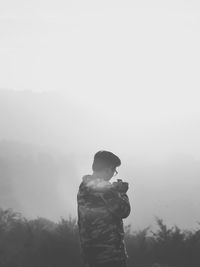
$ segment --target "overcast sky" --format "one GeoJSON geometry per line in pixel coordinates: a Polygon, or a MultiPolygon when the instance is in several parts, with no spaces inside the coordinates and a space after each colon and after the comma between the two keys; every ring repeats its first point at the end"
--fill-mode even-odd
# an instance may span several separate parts
{"type": "MultiPolygon", "coordinates": [[[[200,37],[199,33],[200,25],[200,4],[196,1],[151,1],[151,5],[148,1],[102,1],[98,2],[90,1],[31,1],[6,1],[1,3],[0,14],[0,56],[0,71],[1,75],[0,88],[9,88],[19,90],[30,89],[34,91],[41,91],[52,90],[63,94],[67,98],[72,99],[81,106],[85,106],[89,109],[94,109],[101,113],[102,117],[111,117],[116,129],[123,128],[129,137],[136,135],[137,140],[142,135],[142,143],[146,145],[145,151],[152,148],[150,140],[158,143],[161,149],[166,140],[165,133],[168,140],[178,151],[190,153],[199,156],[199,143],[193,141],[199,137],[199,116],[200,108],[199,103],[200,37]],[[187,136],[187,145],[184,141],[187,136]],[[178,133],[175,138],[174,131],[178,133]]],[[[171,149],[170,144],[162,149],[171,149]]]]}
{"type": "MultiPolygon", "coordinates": [[[[5,122],[16,112],[5,114],[5,121],[1,122],[1,138],[5,138],[55,146],[63,150],[68,149],[75,154],[92,154],[100,149],[108,149],[122,156],[129,166],[129,171],[132,157],[139,157],[140,161],[159,163],[179,155],[200,161],[200,111],[199,98],[200,81],[199,77],[200,69],[200,3],[196,1],[80,1],[54,1],[40,0],[20,1],[9,0],[0,3],[0,89],[13,89],[18,91],[29,90],[36,92],[53,91],[54,97],[48,97],[46,110],[42,111],[42,103],[39,109],[35,106],[29,107],[33,119],[35,115],[35,121],[29,129],[19,126],[31,120],[23,115],[23,123],[5,127],[5,122]],[[40,135],[34,133],[40,128],[40,135]],[[47,119],[45,125],[42,119],[47,119]]],[[[79,173],[88,169],[89,157],[79,173]]],[[[193,209],[194,220],[198,218],[196,205],[193,209]]],[[[129,174],[128,180],[134,177],[135,168],[129,174]]],[[[153,189],[158,184],[155,178],[151,183],[153,189]]],[[[200,185],[197,179],[193,183],[193,189],[200,185]]],[[[192,205],[200,204],[200,200],[196,197],[192,205]]],[[[182,193],[185,194],[188,185],[186,184],[182,193]]],[[[19,122],[22,118],[18,116],[19,122]]],[[[180,209],[178,205],[175,210],[180,209]]],[[[187,222],[187,226],[192,222],[187,222]]]]}

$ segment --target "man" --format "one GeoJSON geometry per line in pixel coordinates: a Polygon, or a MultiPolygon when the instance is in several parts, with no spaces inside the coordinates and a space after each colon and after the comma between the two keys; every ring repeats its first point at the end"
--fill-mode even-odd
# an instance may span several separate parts
{"type": "Polygon", "coordinates": [[[84,176],[79,188],[79,191],[77,196],[78,210],[78,222],[81,250],[81,251],[85,264],[90,267],[126,267],[126,263],[127,255],[124,242],[124,238],[123,219],[127,217],[130,213],[130,205],[128,197],[126,193],[128,189],[128,183],[125,183],[120,180],[111,184],[109,181],[117,172],[116,168],[122,164],[120,160],[114,153],[107,151],[100,151],[95,154],[92,167],[93,171],[93,174],[84,176]]]}

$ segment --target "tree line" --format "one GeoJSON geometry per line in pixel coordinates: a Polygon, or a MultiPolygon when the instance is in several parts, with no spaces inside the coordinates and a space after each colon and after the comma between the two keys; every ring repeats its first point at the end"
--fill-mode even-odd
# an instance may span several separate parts
{"type": "MultiPolygon", "coordinates": [[[[83,266],[80,254],[79,240],[78,233],[77,222],[75,218],[69,217],[66,219],[62,218],[56,223],[44,218],[38,218],[29,220],[24,217],[20,213],[16,212],[11,209],[4,209],[0,208],[0,267],[64,267],[68,266],[79,267],[83,266]]],[[[182,230],[176,226],[169,228],[160,218],[156,218],[157,230],[153,231],[148,227],[142,230],[132,233],[130,224],[125,227],[125,237],[126,245],[129,256],[128,263],[128,267],[162,267],[166,266],[175,267],[200,267],[200,227],[195,230],[182,230]]]]}

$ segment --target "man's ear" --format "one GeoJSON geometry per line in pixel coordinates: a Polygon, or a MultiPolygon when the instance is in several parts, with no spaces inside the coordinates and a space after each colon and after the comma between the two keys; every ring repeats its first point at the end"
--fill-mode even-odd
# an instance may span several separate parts
{"type": "Polygon", "coordinates": [[[105,170],[105,172],[110,172],[108,171],[112,170],[112,167],[107,167],[103,170],[105,170]]]}

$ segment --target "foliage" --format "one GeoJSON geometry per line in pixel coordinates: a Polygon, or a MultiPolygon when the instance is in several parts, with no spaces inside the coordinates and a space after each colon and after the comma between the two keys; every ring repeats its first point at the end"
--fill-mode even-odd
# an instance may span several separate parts
{"type": "MultiPolygon", "coordinates": [[[[61,267],[68,266],[81,267],[82,265],[80,254],[78,231],[76,219],[70,217],[67,219],[61,218],[60,222],[56,223],[50,221],[44,218],[39,218],[32,220],[28,220],[22,217],[21,213],[17,213],[10,209],[6,210],[0,209],[0,267],[61,267]]],[[[169,228],[165,225],[161,219],[157,218],[156,220],[158,228],[156,232],[152,232],[149,226],[143,230],[132,233],[130,225],[125,227],[126,245],[129,257],[128,264],[129,267],[181,267],[200,267],[200,229],[193,231],[182,231],[176,226],[169,228]]]]}

